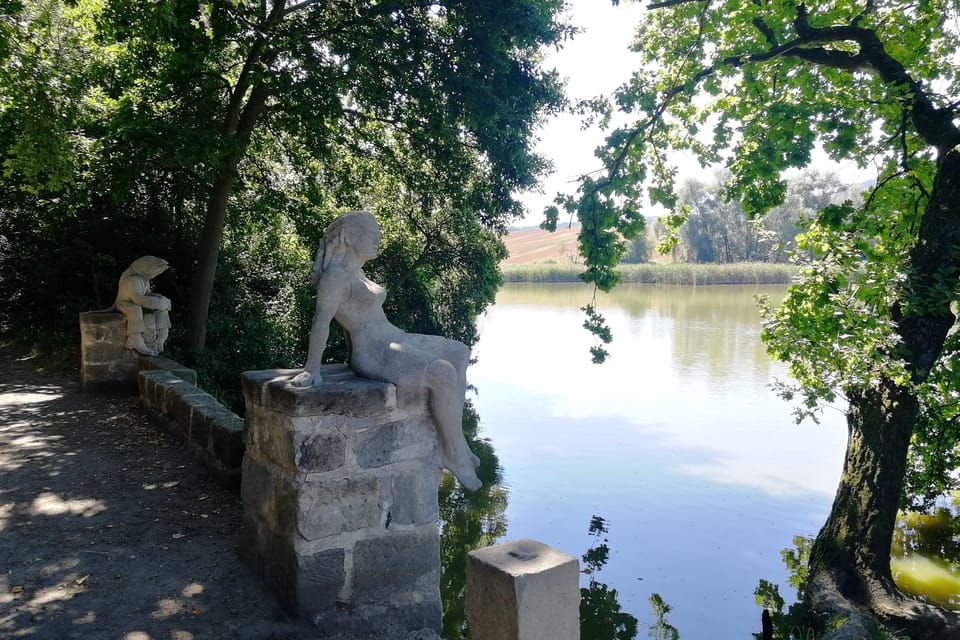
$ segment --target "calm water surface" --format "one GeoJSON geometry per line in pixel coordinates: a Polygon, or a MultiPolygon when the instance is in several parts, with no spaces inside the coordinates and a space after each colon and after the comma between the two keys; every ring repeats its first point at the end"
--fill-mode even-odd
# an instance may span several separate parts
{"type": "Polygon", "coordinates": [[[596,301],[615,334],[607,364],[592,365],[588,351],[594,340],[583,328],[581,306],[591,301],[592,289],[577,285],[512,285],[503,288],[495,304],[480,320],[481,338],[473,353],[479,360],[468,372],[480,421],[480,436],[489,440],[501,463],[507,498],[505,539],[534,538],[579,557],[591,543],[586,530],[594,513],[609,520],[611,559],[599,578],[619,591],[624,609],[641,619],[641,639],[652,620],[646,598],[656,591],[674,608],[670,618],[683,640],[748,638],[759,629],[760,612],[752,595],[760,577],[779,583],[788,601],[793,595],[780,554],[797,535],[814,536],[826,518],[840,472],[845,441],[842,413],[828,410],[820,425],[794,423],[790,406],[768,388],[774,378],[786,379],[785,367],[769,359],[760,340],[760,323],[753,296],[763,292],[778,300],[785,287],[673,287],[621,286],[596,301]]]}

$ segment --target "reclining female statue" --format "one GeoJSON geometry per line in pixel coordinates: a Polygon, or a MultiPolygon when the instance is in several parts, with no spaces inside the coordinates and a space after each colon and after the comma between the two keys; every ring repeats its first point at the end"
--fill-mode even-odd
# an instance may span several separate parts
{"type": "Polygon", "coordinates": [[[427,393],[429,406],[442,444],[443,466],[451,471],[465,488],[476,491],[482,484],[475,472],[480,460],[470,451],[462,431],[462,414],[465,400],[466,373],[470,352],[465,344],[439,336],[406,333],[388,321],[382,308],[386,293],[385,289],[367,278],[362,269],[365,262],[376,257],[381,232],[373,215],[366,212],[351,212],[339,216],[328,227],[317,252],[310,279],[317,289],[317,299],[304,372],[293,377],[292,385],[307,386],[321,382],[320,365],[329,335],[330,321],[335,319],[349,335],[351,350],[350,367],[359,375],[396,384],[399,388],[427,393]]]}

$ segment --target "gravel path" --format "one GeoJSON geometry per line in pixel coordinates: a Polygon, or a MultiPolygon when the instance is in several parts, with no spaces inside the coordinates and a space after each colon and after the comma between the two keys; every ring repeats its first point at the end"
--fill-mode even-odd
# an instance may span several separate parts
{"type": "Polygon", "coordinates": [[[157,429],[132,396],[81,394],[77,380],[39,371],[37,359],[18,357],[0,349],[0,638],[58,639],[181,640],[207,639],[292,640],[323,637],[308,622],[289,619],[251,571],[239,561],[236,548],[241,518],[240,494],[220,486],[174,437],[157,429]]]}

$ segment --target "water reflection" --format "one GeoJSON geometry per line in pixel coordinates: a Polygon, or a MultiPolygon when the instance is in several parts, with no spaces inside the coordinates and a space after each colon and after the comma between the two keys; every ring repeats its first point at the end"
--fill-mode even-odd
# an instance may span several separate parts
{"type": "Polygon", "coordinates": [[[960,495],[956,494],[942,500],[933,513],[908,512],[899,514],[892,550],[891,568],[898,587],[904,592],[949,609],[960,610],[960,516],[960,495]]]}
{"type": "Polygon", "coordinates": [[[671,621],[685,638],[746,637],[757,628],[757,612],[752,601],[757,575],[785,583],[788,577],[778,555],[798,531],[813,536],[824,521],[837,485],[845,443],[842,414],[828,416],[820,427],[794,426],[789,406],[774,395],[767,385],[786,370],[764,355],[754,294],[782,295],[786,288],[748,287],[620,287],[597,301],[615,333],[609,361],[600,367],[589,362],[590,336],[583,330],[581,306],[590,300],[590,287],[565,285],[505,286],[492,309],[480,321],[481,339],[475,351],[478,361],[467,374],[478,390],[476,403],[483,420],[482,431],[495,445],[510,498],[506,513],[508,539],[534,538],[574,555],[583,547],[583,523],[599,512],[611,522],[611,556],[603,581],[618,590],[624,611],[647,611],[647,599],[654,591],[673,607],[671,621]]]}
{"type": "Polygon", "coordinates": [[[500,464],[491,442],[478,437],[478,414],[469,402],[464,410],[464,432],[471,450],[482,460],[477,472],[484,486],[476,492],[465,491],[448,472],[442,476],[439,494],[439,509],[441,533],[441,558],[442,566],[440,586],[443,608],[443,637],[447,640],[460,640],[465,637],[466,627],[465,606],[465,582],[466,560],[468,552],[494,543],[506,533],[507,490],[501,486],[500,464]]]}

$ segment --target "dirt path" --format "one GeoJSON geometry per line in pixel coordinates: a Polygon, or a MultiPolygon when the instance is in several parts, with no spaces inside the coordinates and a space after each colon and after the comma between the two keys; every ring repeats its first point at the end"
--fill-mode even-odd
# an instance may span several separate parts
{"type": "Polygon", "coordinates": [[[240,495],[219,486],[173,437],[158,431],[132,397],[82,394],[76,381],[37,371],[36,360],[17,358],[0,349],[0,638],[58,639],[68,638],[140,640],[243,639],[295,640],[320,637],[309,623],[288,619],[256,576],[237,559],[236,547],[241,518],[240,495]]]}

